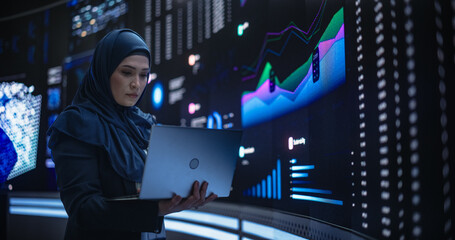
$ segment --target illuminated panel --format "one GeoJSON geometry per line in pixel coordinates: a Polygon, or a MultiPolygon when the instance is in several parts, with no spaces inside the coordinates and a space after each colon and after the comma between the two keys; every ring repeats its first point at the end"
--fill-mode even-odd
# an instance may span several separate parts
{"type": "Polygon", "coordinates": [[[216,214],[209,213],[189,210],[183,211],[166,215],[166,219],[167,218],[182,220],[186,220],[205,224],[209,224],[236,230],[239,228],[239,220],[236,218],[229,217],[216,214]]]}
{"type": "Polygon", "coordinates": [[[242,228],[243,232],[258,236],[267,239],[278,239],[297,240],[303,240],[307,238],[300,237],[278,229],[260,224],[244,220],[243,222],[242,220],[242,228]]]}
{"type": "Polygon", "coordinates": [[[316,189],[310,188],[294,187],[290,189],[292,190],[290,191],[297,192],[304,192],[315,193],[328,194],[332,194],[332,191],[328,190],[316,189]]]}
{"type": "Polygon", "coordinates": [[[153,88],[151,97],[152,103],[155,109],[160,109],[163,103],[164,96],[164,92],[162,84],[160,82],[156,82],[153,88]]]}
{"type": "Polygon", "coordinates": [[[45,208],[31,207],[12,206],[11,208],[10,206],[10,214],[19,215],[36,216],[49,217],[64,218],[68,218],[67,214],[64,209],[45,208]]]}
{"type": "Polygon", "coordinates": [[[41,95],[34,96],[30,93],[34,90],[34,86],[28,87],[21,83],[9,82],[0,83],[0,142],[2,143],[0,149],[0,156],[2,160],[0,164],[0,182],[11,179],[36,167],[40,112],[41,104],[41,95]]]}
{"type": "MultiPolygon", "coordinates": [[[[343,205],[343,201],[317,196],[306,195],[302,195],[302,193],[307,194],[322,194],[331,195],[333,194],[331,190],[322,189],[316,188],[304,187],[301,185],[307,186],[313,182],[311,181],[305,181],[301,179],[308,179],[311,175],[307,172],[292,172],[295,171],[300,171],[315,170],[315,165],[293,165],[289,168],[291,172],[289,176],[293,179],[290,182],[290,190],[293,194],[290,195],[290,198],[296,200],[300,200],[331,204],[336,205],[343,205]]],[[[288,162],[294,164],[298,163],[297,159],[292,159],[288,162]]]]}
{"type": "Polygon", "coordinates": [[[305,62],[298,67],[284,79],[279,79],[275,72],[274,66],[269,60],[269,55],[280,57],[288,44],[290,38],[296,38],[301,42],[303,46],[307,45],[309,41],[308,35],[312,36],[312,31],[307,32],[298,28],[297,26],[292,25],[280,32],[272,33],[267,33],[266,39],[263,45],[264,51],[260,54],[259,61],[256,67],[243,66],[243,68],[254,73],[241,79],[244,81],[258,77],[259,81],[257,85],[256,90],[243,92],[241,101],[242,105],[242,126],[248,127],[271,120],[301,108],[322,97],[337,88],[345,82],[344,35],[343,9],[340,9],[333,17],[323,34],[320,38],[316,47],[317,57],[308,56],[305,62]],[[282,38],[284,39],[288,36],[280,50],[276,51],[268,48],[268,44],[282,38]],[[316,58],[319,71],[318,77],[315,80],[314,71],[315,60],[316,58]],[[273,39],[268,39],[276,36],[280,36],[273,39]],[[262,70],[259,70],[263,64],[262,70]]]}
{"type": "MultiPolygon", "coordinates": [[[[273,169],[271,175],[268,175],[257,184],[243,191],[243,195],[252,197],[274,199],[281,199],[281,163],[278,159],[276,165],[276,169],[273,169]]],[[[299,176],[302,177],[307,177],[308,175],[307,173],[306,176],[299,176]]]]}
{"type": "Polygon", "coordinates": [[[36,216],[47,217],[64,218],[68,218],[67,214],[60,199],[38,198],[9,198],[9,213],[13,215],[19,215],[36,216]]]}
{"type": "Polygon", "coordinates": [[[343,205],[343,201],[331,199],[318,197],[311,196],[305,195],[296,194],[292,194],[291,197],[292,199],[301,200],[311,201],[325,203],[339,205],[343,205]]]}
{"type": "Polygon", "coordinates": [[[33,206],[38,207],[36,206],[45,207],[59,207],[63,208],[63,203],[58,199],[35,198],[34,198],[10,198],[10,205],[14,205],[14,206],[18,205],[25,206],[33,206]]]}
{"type": "Polygon", "coordinates": [[[114,21],[121,16],[126,14],[128,10],[127,4],[123,0],[119,0],[115,1],[111,0],[102,3],[98,5],[91,5],[89,4],[79,7],[73,11],[72,16],[72,35],[74,36],[85,37],[98,32],[106,28],[109,22],[114,21]]]}
{"type": "Polygon", "coordinates": [[[237,234],[227,232],[210,227],[203,226],[195,224],[183,222],[168,219],[164,219],[164,223],[167,229],[165,230],[178,232],[191,235],[212,239],[216,236],[216,239],[235,240],[239,239],[237,234]]]}
{"type": "Polygon", "coordinates": [[[291,169],[292,171],[307,170],[314,169],[314,165],[301,165],[299,166],[292,166],[291,169]]]}

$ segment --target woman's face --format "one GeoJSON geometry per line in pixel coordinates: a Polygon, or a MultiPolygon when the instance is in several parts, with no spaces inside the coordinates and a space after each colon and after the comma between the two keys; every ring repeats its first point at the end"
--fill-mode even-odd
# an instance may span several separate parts
{"type": "Polygon", "coordinates": [[[132,55],[125,58],[117,67],[112,74],[110,79],[110,83],[112,94],[116,102],[120,105],[126,107],[130,107],[135,105],[144,90],[147,83],[148,78],[149,66],[148,58],[144,56],[140,55],[132,55]]]}

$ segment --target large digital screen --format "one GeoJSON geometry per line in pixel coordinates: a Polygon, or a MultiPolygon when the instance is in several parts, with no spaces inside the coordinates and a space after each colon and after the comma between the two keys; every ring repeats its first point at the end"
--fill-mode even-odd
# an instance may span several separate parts
{"type": "Polygon", "coordinates": [[[36,167],[39,127],[41,107],[41,95],[35,96],[31,94],[34,90],[33,86],[28,87],[22,83],[10,82],[2,82],[0,85],[0,176],[0,183],[4,182],[33,169],[36,167]]]}
{"type": "Polygon", "coordinates": [[[448,142],[446,80],[449,75],[444,67],[444,45],[447,34],[431,35],[431,42],[426,34],[436,31],[437,26],[427,23],[442,23],[445,18],[440,4],[424,6],[406,1],[402,2],[321,0],[255,1],[245,0],[183,1],[153,1],[146,1],[144,34],[152,52],[152,66],[151,81],[142,108],[156,115],[158,122],[195,127],[242,129],[244,133],[231,195],[226,201],[275,209],[321,221],[356,233],[367,238],[435,238],[451,235],[451,180],[453,164],[449,160],[453,150],[448,142]],[[420,20],[429,10],[435,13],[436,20],[429,17],[424,23],[420,20]],[[435,63],[428,65],[428,59],[435,63]]]}

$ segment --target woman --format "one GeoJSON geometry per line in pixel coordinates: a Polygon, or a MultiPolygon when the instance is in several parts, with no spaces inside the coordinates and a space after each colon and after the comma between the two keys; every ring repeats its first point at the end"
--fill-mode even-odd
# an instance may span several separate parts
{"type": "Polygon", "coordinates": [[[142,97],[146,86],[150,68],[150,53],[143,39],[134,31],[127,29],[111,31],[97,44],[90,67],[70,106],[63,111],[48,131],[49,143],[55,165],[61,199],[69,216],[65,235],[65,239],[152,239],[165,238],[163,223],[163,215],[200,206],[215,199],[216,195],[206,196],[207,182],[200,187],[198,182],[194,183],[191,196],[184,199],[176,194],[171,200],[149,201],[142,200],[120,201],[110,201],[109,198],[135,194],[139,191],[151,126],[156,123],[152,115],[143,113],[136,105],[142,97]]]}

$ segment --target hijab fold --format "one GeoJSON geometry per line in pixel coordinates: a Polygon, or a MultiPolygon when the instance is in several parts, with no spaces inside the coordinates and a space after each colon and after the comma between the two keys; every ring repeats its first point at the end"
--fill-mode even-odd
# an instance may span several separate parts
{"type": "Polygon", "coordinates": [[[96,46],[90,67],[78,89],[71,105],[66,108],[52,125],[47,133],[50,137],[48,145],[51,150],[56,144],[58,133],[63,133],[80,141],[103,148],[108,154],[113,169],[123,178],[135,182],[141,182],[144,167],[145,153],[149,139],[151,125],[157,123],[152,115],[144,113],[137,107],[125,107],[117,104],[112,95],[110,84],[110,77],[122,60],[131,55],[143,55],[148,57],[150,66],[150,53],[143,39],[134,31],[127,29],[119,29],[108,33],[96,46]]]}

